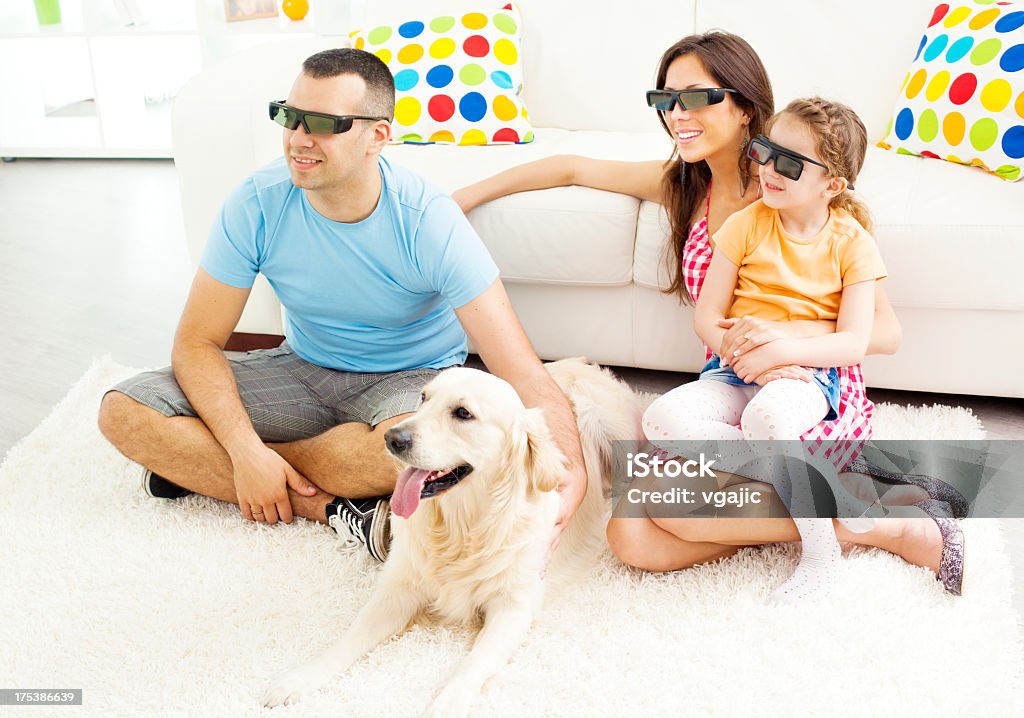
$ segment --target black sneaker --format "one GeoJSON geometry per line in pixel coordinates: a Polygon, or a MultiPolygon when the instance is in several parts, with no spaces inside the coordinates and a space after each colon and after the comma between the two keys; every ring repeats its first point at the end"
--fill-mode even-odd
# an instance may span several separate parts
{"type": "Polygon", "coordinates": [[[338,497],[326,506],[326,516],[327,522],[343,541],[345,549],[349,551],[356,550],[361,546],[365,546],[371,556],[382,563],[388,557],[391,541],[389,496],[359,499],[350,499],[338,497]]]}
{"type": "Polygon", "coordinates": [[[142,485],[143,490],[150,496],[155,498],[172,499],[180,498],[194,493],[175,484],[152,472],[151,470],[143,468],[142,485]]]}

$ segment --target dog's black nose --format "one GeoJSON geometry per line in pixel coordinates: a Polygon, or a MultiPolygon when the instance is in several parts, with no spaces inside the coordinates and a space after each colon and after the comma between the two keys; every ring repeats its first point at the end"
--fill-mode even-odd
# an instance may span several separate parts
{"type": "Polygon", "coordinates": [[[396,428],[391,428],[385,434],[385,438],[386,444],[391,452],[396,455],[404,453],[412,446],[413,440],[412,434],[408,430],[396,428]]]}

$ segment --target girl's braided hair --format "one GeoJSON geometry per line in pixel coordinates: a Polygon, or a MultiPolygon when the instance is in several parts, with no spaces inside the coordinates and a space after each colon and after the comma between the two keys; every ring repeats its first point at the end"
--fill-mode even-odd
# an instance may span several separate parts
{"type": "MultiPolygon", "coordinates": [[[[828,166],[828,176],[846,178],[849,188],[853,186],[863,165],[867,144],[867,134],[863,122],[851,108],[843,104],[817,97],[794,100],[784,109],[769,120],[765,129],[766,135],[780,116],[788,115],[802,122],[812,134],[819,159],[828,166]]],[[[873,223],[867,206],[853,195],[848,188],[831,199],[829,207],[845,209],[868,231],[872,231],[873,223]]]]}

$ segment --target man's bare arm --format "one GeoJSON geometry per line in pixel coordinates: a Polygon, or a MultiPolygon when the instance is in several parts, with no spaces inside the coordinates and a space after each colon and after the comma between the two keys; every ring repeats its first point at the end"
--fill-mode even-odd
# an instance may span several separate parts
{"type": "Polygon", "coordinates": [[[585,493],[587,478],[575,418],[565,396],[536,355],[511,305],[500,279],[496,279],[493,284],[474,300],[454,311],[476,347],[482,359],[492,373],[510,383],[527,407],[542,407],[552,436],[568,461],[566,476],[559,488],[562,499],[562,509],[559,521],[560,527],[574,513],[585,493]]]}
{"type": "Polygon", "coordinates": [[[242,403],[233,374],[223,349],[245,306],[250,290],[233,287],[216,280],[201,268],[197,272],[176,333],[172,353],[172,366],[177,380],[198,415],[231,458],[240,509],[245,517],[275,523],[279,518],[289,523],[293,517],[287,496],[286,481],[297,491],[308,495],[316,491],[275,452],[265,446],[256,433],[242,403]]]}
{"type": "Polygon", "coordinates": [[[200,267],[195,275],[188,299],[176,332],[172,353],[172,367],[178,381],[193,407],[221,445],[231,454],[259,441],[240,398],[232,371],[223,349],[240,316],[251,290],[235,288],[218,281],[200,267]]]}

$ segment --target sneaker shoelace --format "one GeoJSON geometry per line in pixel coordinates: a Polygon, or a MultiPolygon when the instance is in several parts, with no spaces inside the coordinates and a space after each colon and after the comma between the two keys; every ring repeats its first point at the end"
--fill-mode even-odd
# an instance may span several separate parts
{"type": "Polygon", "coordinates": [[[338,513],[330,518],[329,524],[338,535],[342,542],[342,550],[349,552],[355,551],[366,544],[366,540],[362,532],[359,519],[345,507],[341,507],[338,513]]]}

